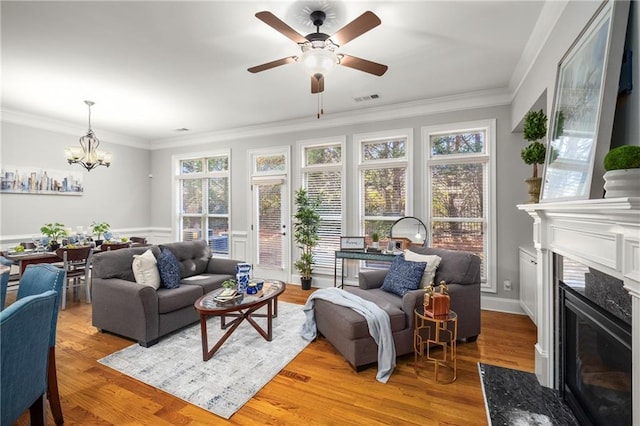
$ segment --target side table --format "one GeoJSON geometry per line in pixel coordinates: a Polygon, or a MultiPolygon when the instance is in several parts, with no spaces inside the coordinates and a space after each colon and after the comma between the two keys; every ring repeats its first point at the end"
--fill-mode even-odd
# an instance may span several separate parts
{"type": "Polygon", "coordinates": [[[437,318],[433,318],[426,315],[422,306],[415,310],[414,341],[414,369],[417,375],[419,374],[418,367],[418,358],[434,365],[434,379],[436,383],[451,383],[456,380],[456,354],[457,324],[458,318],[455,312],[451,310],[447,317],[437,318]],[[445,370],[443,379],[439,377],[441,367],[445,370]],[[438,349],[441,349],[441,353],[438,353],[438,349]]]}

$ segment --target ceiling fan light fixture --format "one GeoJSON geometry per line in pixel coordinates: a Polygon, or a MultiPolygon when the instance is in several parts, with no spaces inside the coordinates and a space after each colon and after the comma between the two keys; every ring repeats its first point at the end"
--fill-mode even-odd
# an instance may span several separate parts
{"type": "Polygon", "coordinates": [[[338,57],[330,48],[307,48],[300,56],[298,60],[303,66],[306,72],[311,76],[316,76],[318,73],[325,77],[335,66],[339,62],[338,57]]]}

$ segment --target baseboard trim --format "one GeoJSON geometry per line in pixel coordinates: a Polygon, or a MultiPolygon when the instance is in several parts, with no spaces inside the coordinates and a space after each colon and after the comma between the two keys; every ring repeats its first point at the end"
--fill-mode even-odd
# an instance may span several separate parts
{"type": "Polygon", "coordinates": [[[486,310],[509,313],[521,315],[527,315],[521,307],[518,299],[507,299],[490,296],[483,295],[481,297],[481,309],[486,310]]]}

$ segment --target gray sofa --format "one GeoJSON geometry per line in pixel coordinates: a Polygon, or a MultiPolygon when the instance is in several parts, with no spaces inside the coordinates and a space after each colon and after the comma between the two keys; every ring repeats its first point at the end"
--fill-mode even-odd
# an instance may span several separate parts
{"type": "MultiPolygon", "coordinates": [[[[443,280],[447,283],[451,300],[451,309],[458,314],[458,340],[475,341],[480,332],[480,258],[472,253],[424,247],[410,247],[413,252],[428,255],[437,255],[442,258],[434,279],[436,284],[443,280]]],[[[368,326],[364,317],[350,309],[316,298],[314,306],[317,329],[345,358],[356,371],[369,364],[377,362],[377,345],[368,333],[368,326]]],[[[389,314],[396,352],[397,356],[413,353],[414,309],[423,305],[424,289],[410,291],[402,297],[380,289],[388,270],[367,270],[359,273],[359,287],[345,287],[345,290],[375,303],[389,314]]]]}
{"type": "Polygon", "coordinates": [[[147,347],[156,343],[160,337],[200,320],[193,303],[202,295],[220,287],[226,279],[235,278],[237,261],[228,259],[212,258],[210,249],[205,240],[170,243],[158,246],[129,248],[98,253],[93,256],[92,267],[92,324],[100,330],[114,333],[137,341],[140,345],[147,347]],[[151,249],[157,258],[163,247],[168,249],[179,259],[181,283],[179,288],[171,289],[161,288],[157,289],[136,283],[132,268],[133,256],[151,249]]]}

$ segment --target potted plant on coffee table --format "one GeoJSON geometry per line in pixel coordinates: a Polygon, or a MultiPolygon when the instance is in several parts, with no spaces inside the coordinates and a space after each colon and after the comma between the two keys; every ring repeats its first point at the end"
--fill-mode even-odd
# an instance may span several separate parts
{"type": "Polygon", "coordinates": [[[538,176],[538,164],[544,164],[546,152],[546,146],[539,140],[545,137],[547,132],[547,117],[542,109],[538,111],[530,111],[525,115],[523,132],[525,139],[531,143],[521,151],[521,157],[526,164],[533,166],[533,176],[525,180],[529,186],[528,192],[530,196],[529,203],[539,203],[539,198],[542,178],[538,176]]]}
{"type": "Polygon", "coordinates": [[[624,145],[612,149],[607,153],[604,159],[604,167],[606,171],[603,177],[605,181],[604,188],[606,191],[605,198],[628,197],[640,197],[640,146],[632,145],[624,145]]]}
{"type": "Polygon", "coordinates": [[[66,235],[66,232],[63,224],[56,222],[54,223],[48,223],[40,228],[41,233],[49,238],[48,247],[50,251],[54,251],[61,246],[58,240],[62,237],[66,235]]]}
{"type": "Polygon", "coordinates": [[[300,272],[302,289],[308,291],[311,287],[312,272],[314,263],[313,252],[313,248],[317,245],[319,238],[318,234],[320,223],[320,216],[317,210],[320,204],[320,197],[310,197],[305,188],[300,188],[295,193],[295,201],[297,208],[294,218],[294,238],[297,246],[301,251],[300,257],[295,263],[296,269],[300,272]]]}
{"type": "Polygon", "coordinates": [[[97,238],[93,241],[96,243],[96,247],[101,245],[103,241],[101,237],[107,232],[109,231],[110,227],[109,223],[103,222],[97,222],[93,221],[91,225],[92,234],[96,236],[97,238]]]}

